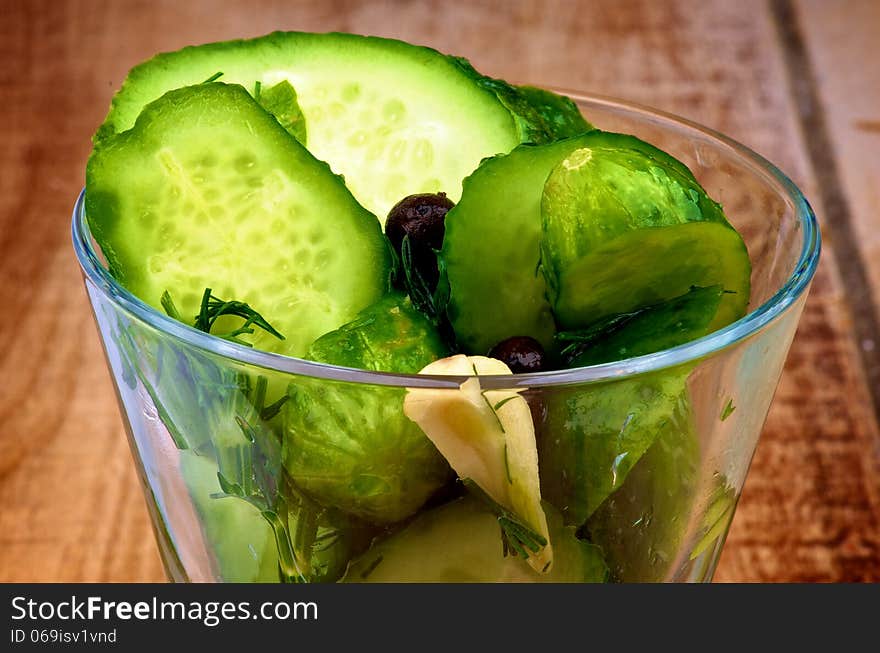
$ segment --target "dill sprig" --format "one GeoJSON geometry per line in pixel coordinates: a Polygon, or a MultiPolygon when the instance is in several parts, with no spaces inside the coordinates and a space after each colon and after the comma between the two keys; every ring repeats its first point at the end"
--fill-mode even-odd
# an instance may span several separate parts
{"type": "Polygon", "coordinates": [[[246,321],[237,328],[225,333],[214,333],[218,337],[247,346],[253,345],[238,336],[255,333],[252,326],[258,327],[283,341],[284,336],[280,333],[264,318],[246,303],[239,301],[227,301],[214,296],[211,288],[205,288],[201,301],[199,314],[195,316],[194,327],[207,333],[212,333],[212,328],[219,317],[226,315],[238,316],[246,321]]]}
{"type": "Polygon", "coordinates": [[[278,553],[279,581],[291,583],[306,582],[308,576],[302,560],[296,555],[291,538],[288,520],[288,503],[278,481],[281,474],[280,457],[280,445],[271,432],[258,423],[252,424],[244,416],[237,414],[233,417],[245,440],[237,445],[222,447],[217,450],[219,468],[217,477],[222,492],[212,494],[212,498],[234,497],[244,501],[256,508],[272,528],[278,553]]]}
{"type": "MultiPolygon", "coordinates": [[[[190,369],[185,376],[198,381],[194,384],[193,406],[202,409],[211,405],[213,410],[228,410],[217,402],[231,401],[229,412],[241,436],[233,441],[214,441],[212,450],[218,466],[217,475],[220,491],[212,494],[212,498],[222,500],[233,498],[246,502],[257,509],[272,529],[278,556],[279,581],[297,583],[307,581],[311,574],[310,549],[304,555],[295,548],[294,540],[302,540],[301,529],[318,529],[313,519],[304,526],[298,521],[292,538],[290,518],[292,503],[298,500],[283,469],[280,438],[264,423],[276,416],[287,399],[286,394],[276,402],[265,406],[269,379],[259,374],[253,388],[249,374],[226,369],[211,362],[181,351],[177,363],[190,369]]],[[[237,316],[244,320],[242,326],[229,332],[215,335],[247,345],[239,336],[253,333],[256,326],[279,338],[284,339],[263,317],[244,302],[221,300],[213,295],[210,288],[205,288],[198,313],[191,325],[209,334],[214,329],[216,320],[225,315],[237,316]]],[[[167,289],[161,296],[161,306],[170,317],[186,323],[167,289]]],[[[188,447],[167,415],[159,412],[180,449],[188,447]]],[[[150,392],[159,411],[161,407],[160,399],[150,392]]],[[[150,386],[145,380],[144,385],[150,391],[150,386]]]]}
{"type": "Polygon", "coordinates": [[[415,260],[409,235],[404,235],[401,245],[400,256],[392,247],[392,267],[391,276],[392,280],[398,279],[409,296],[414,307],[425,315],[436,327],[451,353],[457,352],[457,347],[454,332],[445,313],[450,299],[450,287],[443,259],[436,255],[438,277],[436,288],[423,276],[415,260]]]}
{"type": "Polygon", "coordinates": [[[546,538],[526,524],[517,516],[496,502],[478,485],[470,479],[462,479],[462,483],[495,514],[500,527],[503,552],[504,556],[518,556],[527,559],[532,555],[541,551],[548,543],[546,538]]]}
{"type": "Polygon", "coordinates": [[[421,273],[416,264],[413,256],[412,245],[408,234],[403,237],[401,244],[400,266],[403,274],[403,282],[412,302],[415,307],[423,312],[433,320],[438,320],[445,310],[445,304],[442,304],[442,297],[435,294],[435,291],[421,273]]]}
{"type": "Polygon", "coordinates": [[[531,554],[536,554],[548,544],[546,538],[524,525],[519,521],[508,514],[497,517],[500,526],[504,557],[511,555],[528,559],[531,554]]]}
{"type": "Polygon", "coordinates": [[[644,308],[632,312],[617,314],[597,321],[581,330],[560,332],[555,335],[557,341],[568,343],[560,353],[564,356],[576,355],[596,341],[621,327],[643,312],[644,308]]]}
{"type": "Polygon", "coordinates": [[[268,379],[263,375],[258,375],[256,382],[256,387],[253,393],[251,401],[261,420],[268,422],[276,416],[289,398],[289,395],[285,394],[278,400],[269,405],[265,405],[266,392],[268,385],[268,379]]]}
{"type": "MultiPolygon", "coordinates": [[[[246,321],[237,328],[225,333],[212,333],[218,337],[247,346],[253,346],[239,336],[254,333],[253,325],[260,328],[281,340],[286,338],[279,332],[259,313],[244,302],[223,300],[213,295],[211,288],[205,288],[200,305],[199,313],[195,316],[192,326],[206,333],[211,333],[217,319],[225,315],[231,315],[239,317],[246,321]]],[[[167,314],[174,319],[186,323],[167,289],[161,296],[160,303],[167,314]]]]}

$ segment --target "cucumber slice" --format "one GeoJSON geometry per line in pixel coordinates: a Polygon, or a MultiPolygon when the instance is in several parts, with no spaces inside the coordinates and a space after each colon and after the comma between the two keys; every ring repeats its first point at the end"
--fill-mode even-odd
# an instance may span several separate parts
{"type": "MultiPolygon", "coordinates": [[[[301,378],[291,383],[288,391],[290,399],[284,406],[283,458],[285,467],[295,483],[315,499],[373,523],[384,524],[401,520],[415,513],[429,497],[450,479],[451,473],[445,460],[426,436],[403,412],[404,389],[301,378]]],[[[445,349],[433,326],[400,294],[394,293],[360,313],[355,321],[321,337],[309,350],[308,357],[321,362],[367,369],[414,373],[434,359],[445,355],[445,349]]]]}
{"type": "Polygon", "coordinates": [[[603,582],[608,574],[600,548],[575,538],[573,529],[565,528],[557,511],[545,504],[556,561],[551,570],[545,574],[538,573],[519,557],[505,556],[498,521],[495,515],[476,499],[466,496],[423,514],[401,531],[380,542],[351,564],[344,582],[550,582],[603,582]]]}
{"type": "Polygon", "coordinates": [[[651,353],[683,344],[706,335],[724,294],[722,286],[712,286],[708,288],[693,288],[684,295],[624,316],[616,316],[611,326],[605,330],[559,334],[559,338],[571,342],[571,350],[565,353],[571,367],[579,367],[626,359],[651,353]]]}
{"type": "Polygon", "coordinates": [[[590,147],[602,147],[640,154],[660,168],[674,170],[699,189],[688,168],[664,152],[632,136],[594,130],[584,135],[540,146],[521,145],[508,154],[487,160],[465,180],[461,200],[446,216],[446,231],[440,257],[445,267],[450,290],[447,312],[460,347],[467,353],[485,354],[498,342],[513,336],[530,336],[538,340],[552,357],[557,348],[553,338],[556,331],[544,275],[540,273],[542,228],[541,206],[545,183],[556,166],[575,150],[590,147]]]}
{"type": "Polygon", "coordinates": [[[685,294],[693,286],[721,285],[726,292],[710,329],[717,329],[744,315],[749,299],[750,262],[742,238],[727,222],[719,205],[712,201],[692,178],[681,173],[677,166],[615,137],[611,143],[607,134],[587,134],[581,147],[568,154],[547,177],[542,200],[542,260],[556,322],[564,329],[577,329],[616,314],[628,312],[685,294]]]}
{"type": "Polygon", "coordinates": [[[687,395],[683,394],[675,409],[662,427],[654,443],[632,469],[621,487],[597,508],[586,524],[591,538],[605,552],[612,578],[621,582],[659,582],[666,579],[682,547],[697,492],[700,460],[699,444],[687,395]]]}
{"type": "Polygon", "coordinates": [[[599,505],[624,483],[630,471],[672,419],[684,391],[687,370],[674,369],[619,381],[557,390],[544,398],[546,417],[538,439],[542,496],[562,511],[566,523],[579,527],[590,517],[599,505]]]}
{"type": "Polygon", "coordinates": [[[474,69],[468,60],[460,57],[454,57],[460,67],[480,85],[494,93],[515,118],[523,143],[544,144],[586,132],[593,128],[582,116],[576,104],[570,99],[547,90],[528,86],[515,86],[503,80],[483,75],[474,69]]]}
{"type": "Polygon", "coordinates": [[[532,336],[550,353],[556,348],[553,338],[556,329],[548,300],[545,280],[539,269],[541,228],[540,203],[545,180],[555,165],[578,145],[578,139],[540,146],[521,145],[510,153],[486,161],[463,182],[464,190],[458,203],[446,216],[444,241],[439,255],[445,268],[450,292],[447,312],[459,346],[467,353],[486,354],[497,343],[514,336],[532,336]]]}
{"type": "Polygon", "coordinates": [[[134,294],[158,309],[163,290],[170,290],[182,315],[196,315],[204,287],[212,287],[217,295],[250,303],[287,338],[282,341],[261,331],[253,335],[254,347],[301,357],[313,339],[347,321],[387,291],[391,258],[378,222],[355,201],[340,179],[302,147],[239,86],[211,83],[172,91],[145,108],[132,130],[101,140],[87,166],[86,206],[91,230],[106,256],[112,274],[134,294]]]}
{"type": "Polygon", "coordinates": [[[517,89],[520,94],[531,106],[539,117],[550,140],[558,140],[579,135],[593,129],[592,125],[585,120],[575,102],[569,98],[538,87],[526,86],[519,86],[517,89]]]}
{"type": "Polygon", "coordinates": [[[286,79],[294,88],[308,128],[308,145],[311,152],[345,177],[347,185],[359,202],[383,220],[392,206],[407,194],[444,192],[455,201],[460,195],[461,181],[485,157],[508,151],[524,139],[521,126],[492,92],[482,86],[452,58],[430,49],[394,40],[343,34],[278,33],[255,39],[208,44],[159,55],[133,69],[113,101],[109,115],[96,136],[97,142],[131,127],[143,107],[171,89],[198,83],[221,71],[221,80],[251,88],[259,81],[264,90],[286,79]]]}

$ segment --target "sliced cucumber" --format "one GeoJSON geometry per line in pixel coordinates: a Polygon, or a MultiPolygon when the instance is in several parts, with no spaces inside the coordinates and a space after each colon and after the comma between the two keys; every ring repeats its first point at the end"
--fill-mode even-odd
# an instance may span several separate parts
{"type": "Polygon", "coordinates": [[[170,290],[182,316],[196,315],[203,289],[210,286],[218,296],[248,302],[287,338],[282,341],[266,333],[256,333],[253,346],[300,357],[316,337],[344,323],[387,291],[391,259],[378,222],[354,200],[342,181],[291,137],[241,86],[212,83],[172,91],[146,107],[131,130],[99,141],[88,163],[86,203],[90,228],[106,256],[112,274],[134,294],[158,309],[163,291],[170,290]]]}
{"type": "Polygon", "coordinates": [[[96,136],[98,141],[131,127],[143,107],[171,89],[201,82],[222,71],[221,81],[241,84],[250,91],[258,81],[264,90],[286,79],[294,88],[308,128],[308,146],[311,152],[345,177],[347,185],[360,203],[383,220],[394,203],[409,194],[444,191],[455,201],[460,193],[461,181],[485,157],[510,150],[524,138],[520,124],[490,90],[483,87],[453,59],[430,49],[394,40],[343,34],[278,33],[255,39],[208,44],[159,55],[133,69],[113,101],[109,115],[96,136]]]}
{"type": "MultiPolygon", "coordinates": [[[[557,349],[553,337],[556,330],[545,278],[541,273],[542,244],[542,199],[548,177],[560,162],[576,150],[590,148],[621,152],[624,157],[637,157],[658,170],[668,169],[686,179],[690,187],[699,188],[690,171],[680,162],[647,143],[631,136],[594,130],[580,136],[540,146],[521,145],[510,153],[487,160],[465,180],[461,199],[446,217],[446,232],[440,256],[445,266],[450,289],[450,298],[447,310],[459,345],[468,353],[483,354],[500,341],[512,336],[530,336],[538,340],[551,355],[557,349]]],[[[733,242],[734,260],[741,252],[742,244],[733,242]]],[[[636,259],[643,253],[637,249],[627,254],[636,259]]],[[[590,278],[579,274],[577,281],[589,283],[590,278]]],[[[551,276],[555,270],[552,257],[548,257],[551,276]]],[[[574,238],[574,225],[565,237],[574,238]]],[[[724,233],[733,240],[738,240],[738,235],[724,233]]],[[[550,240],[557,220],[552,220],[550,240]]],[[[710,210],[716,206],[704,199],[710,210]]],[[[593,226],[604,233],[601,223],[593,226]]]]}
{"type": "Polygon", "coordinates": [[[463,497],[421,515],[402,530],[377,544],[351,564],[344,580],[350,582],[604,582],[608,573],[599,548],[576,538],[573,529],[563,527],[559,513],[545,504],[556,561],[548,574],[535,572],[521,557],[505,556],[497,517],[475,498],[463,497]]]}
{"type": "Polygon", "coordinates": [[[445,267],[451,293],[447,310],[459,346],[469,354],[486,354],[497,343],[514,336],[531,336],[540,342],[547,351],[553,351],[555,327],[547,295],[545,280],[539,268],[541,229],[540,203],[545,180],[555,165],[578,145],[579,138],[541,146],[522,145],[506,155],[487,160],[464,181],[464,190],[458,203],[446,216],[446,230],[440,255],[445,267]]]}
{"type": "Polygon", "coordinates": [[[613,580],[624,582],[658,582],[666,580],[682,548],[697,491],[700,461],[700,450],[689,402],[685,393],[662,427],[653,444],[633,467],[622,486],[602,503],[586,523],[592,541],[603,547],[613,580]]]}
{"type": "Polygon", "coordinates": [[[594,132],[581,138],[583,142],[557,165],[546,180],[542,201],[542,259],[556,322],[564,329],[579,329],[615,314],[624,313],[685,294],[693,286],[721,285],[726,292],[712,325],[714,330],[744,315],[749,299],[750,261],[740,235],[728,224],[720,208],[693,179],[663,157],[650,153],[648,144],[632,147],[632,139],[594,132]]]}
{"type": "Polygon", "coordinates": [[[608,328],[595,332],[591,328],[588,332],[559,334],[571,343],[566,356],[570,367],[579,367],[626,359],[651,353],[683,344],[699,338],[707,334],[724,294],[720,285],[706,288],[693,288],[684,295],[624,316],[616,316],[608,328]]]}
{"type": "Polygon", "coordinates": [[[577,106],[571,99],[546,90],[528,86],[515,86],[503,80],[484,75],[475,70],[468,60],[460,57],[454,57],[460,67],[481,86],[491,91],[506,106],[517,123],[523,142],[534,144],[544,144],[586,132],[593,128],[584,118],[577,106]]]}
{"type": "Polygon", "coordinates": [[[543,397],[546,415],[539,438],[539,450],[541,489],[544,498],[562,511],[566,523],[579,527],[616,490],[623,484],[631,470],[673,418],[684,391],[687,370],[674,369],[613,382],[559,389],[543,397]]]}
{"type": "Polygon", "coordinates": [[[550,140],[557,140],[579,135],[593,129],[592,125],[585,120],[576,103],[569,98],[538,87],[526,86],[519,86],[517,90],[533,108],[539,117],[550,140]]]}

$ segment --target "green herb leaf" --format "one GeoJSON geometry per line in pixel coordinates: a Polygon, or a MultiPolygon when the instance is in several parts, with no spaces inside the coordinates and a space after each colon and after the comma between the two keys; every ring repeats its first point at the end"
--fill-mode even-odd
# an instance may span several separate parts
{"type": "Polygon", "coordinates": [[[512,400],[516,399],[519,395],[516,394],[501,400],[494,405],[493,408],[494,411],[497,411],[506,404],[512,400]]]}
{"type": "Polygon", "coordinates": [[[736,408],[733,402],[732,398],[729,398],[720,415],[720,420],[724,421],[734,412],[736,408]]]}
{"type": "Polygon", "coordinates": [[[600,320],[581,330],[558,332],[555,337],[558,341],[570,343],[560,352],[564,356],[568,356],[588,346],[600,338],[607,336],[610,332],[615,331],[640,314],[645,309],[641,309],[633,312],[617,314],[600,320]]]}
{"type": "Polygon", "coordinates": [[[162,294],[160,302],[163,308],[168,316],[179,321],[183,321],[182,317],[175,305],[171,296],[167,289],[162,294]]]}
{"type": "Polygon", "coordinates": [[[215,81],[221,77],[224,73],[220,71],[218,71],[205,80],[203,83],[207,84],[215,81]]]}
{"type": "Polygon", "coordinates": [[[470,479],[462,479],[462,482],[468,490],[484,503],[496,516],[500,527],[503,550],[505,557],[509,555],[519,556],[526,560],[531,554],[537,553],[548,544],[547,539],[522,522],[518,517],[493,500],[486,492],[470,479]]]}
{"type": "Polygon", "coordinates": [[[414,306],[433,320],[438,320],[441,314],[434,302],[434,295],[433,291],[418,269],[413,258],[411,241],[408,235],[404,235],[401,245],[401,258],[400,262],[403,273],[403,280],[406,289],[414,306]]]}
{"type": "MultiPolygon", "coordinates": [[[[389,245],[392,255],[392,268],[390,276],[392,281],[398,280],[409,296],[413,306],[427,317],[438,330],[450,353],[458,352],[455,335],[446,313],[451,291],[445,264],[439,255],[436,259],[438,268],[438,279],[436,287],[432,288],[420,272],[414,261],[411,242],[409,236],[405,235],[402,241],[400,255],[389,245]]],[[[435,255],[439,253],[436,249],[435,255]]]]}
{"type": "Polygon", "coordinates": [[[264,421],[269,421],[275,417],[279,413],[283,406],[289,400],[289,395],[284,395],[279,399],[268,406],[267,406],[260,411],[260,418],[264,421]]]}
{"type": "Polygon", "coordinates": [[[266,319],[244,302],[223,300],[213,295],[210,288],[206,288],[203,294],[199,314],[195,316],[194,327],[209,334],[217,319],[225,315],[234,315],[245,320],[244,324],[231,332],[215,334],[219,337],[248,346],[253,346],[238,337],[241,335],[254,333],[253,324],[281,340],[285,339],[266,319]]]}
{"type": "MultiPolygon", "coordinates": [[[[281,340],[286,339],[267,320],[245,302],[223,300],[213,295],[211,288],[205,288],[202,297],[199,314],[195,316],[192,326],[206,333],[212,333],[212,328],[219,317],[227,315],[236,316],[246,320],[241,326],[229,332],[223,333],[213,333],[218,337],[247,346],[253,344],[243,340],[238,336],[255,333],[252,325],[260,328],[281,340]]],[[[169,291],[165,290],[162,295],[160,301],[163,308],[169,316],[179,321],[186,323],[176,306],[169,291]]]]}

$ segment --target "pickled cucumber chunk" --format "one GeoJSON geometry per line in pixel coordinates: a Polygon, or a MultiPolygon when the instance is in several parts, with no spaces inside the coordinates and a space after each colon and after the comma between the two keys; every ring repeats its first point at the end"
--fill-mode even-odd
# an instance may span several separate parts
{"type": "Polygon", "coordinates": [[[550,174],[544,186],[541,209],[543,226],[542,261],[556,322],[564,329],[577,329],[616,314],[623,313],[681,296],[693,286],[721,285],[725,292],[710,330],[717,329],[743,316],[749,300],[750,266],[748,254],[739,234],[728,224],[721,209],[692,178],[668,162],[668,155],[653,155],[647,144],[633,148],[631,137],[625,140],[598,131],[582,137],[579,147],[563,158],[550,174]]]}
{"type": "Polygon", "coordinates": [[[144,106],[172,89],[199,83],[222,71],[220,81],[240,84],[251,91],[258,81],[264,91],[286,80],[295,91],[307,127],[309,151],[344,176],[350,190],[362,205],[382,219],[399,199],[411,194],[443,191],[457,201],[463,179],[486,157],[510,150],[525,138],[525,128],[491,90],[480,85],[475,76],[462,68],[457,61],[434,50],[389,39],[343,34],[275,33],[259,38],[208,44],[159,55],[132,69],[113,102],[111,110],[96,137],[97,141],[130,128],[144,106]]]}
{"type": "Polygon", "coordinates": [[[574,529],[564,527],[557,511],[544,504],[557,561],[547,574],[538,573],[519,557],[505,556],[497,517],[483,504],[473,497],[465,496],[443,506],[424,513],[401,531],[378,543],[350,565],[343,582],[577,582],[604,582],[608,573],[600,548],[575,538],[574,529]]]}
{"type": "Polygon", "coordinates": [[[747,253],[739,235],[728,225],[718,205],[709,199],[683,163],[633,136],[596,131],[540,146],[525,145],[486,161],[465,180],[461,200],[446,216],[446,231],[440,256],[446,271],[450,292],[447,312],[461,349],[479,355],[511,336],[529,336],[539,341],[552,357],[557,351],[555,330],[578,330],[620,313],[633,311],[682,295],[693,286],[721,285],[725,293],[710,325],[714,329],[741,316],[748,300],[750,268],[747,253]],[[592,165],[602,172],[587,179],[578,166],[592,165]],[[645,264],[645,257],[658,258],[664,265],[645,264]]]}
{"type": "Polygon", "coordinates": [[[544,278],[540,270],[541,198],[545,180],[555,165],[575,147],[579,138],[543,146],[520,145],[510,153],[486,161],[464,181],[464,190],[458,204],[446,215],[446,231],[440,256],[445,266],[450,288],[450,296],[447,311],[459,345],[467,353],[483,355],[499,342],[514,336],[529,336],[538,340],[547,351],[553,351],[555,327],[544,278]]]}
{"type": "MultiPolygon", "coordinates": [[[[374,523],[384,524],[399,521],[411,515],[452,476],[447,463],[424,433],[403,414],[404,388],[339,382],[302,377],[293,380],[289,388],[289,399],[284,408],[283,460],[288,473],[296,484],[318,501],[374,523]]],[[[351,323],[321,337],[308,349],[307,358],[327,363],[364,369],[414,373],[429,362],[445,354],[445,348],[433,325],[401,294],[393,293],[366,309],[351,323]]]]}
{"type": "Polygon", "coordinates": [[[559,333],[558,338],[569,343],[565,353],[570,367],[577,367],[605,363],[639,356],[678,346],[707,335],[709,327],[715,316],[725,293],[720,285],[706,288],[694,287],[682,296],[621,316],[616,316],[606,329],[596,331],[589,329],[584,332],[559,333]]]}
{"type": "Polygon", "coordinates": [[[700,461],[700,447],[689,400],[685,394],[678,401],[674,410],[661,426],[655,441],[634,466],[621,486],[597,508],[586,524],[591,540],[602,547],[613,580],[620,582],[658,582],[670,579],[669,574],[681,562],[677,559],[689,527],[689,518],[697,495],[700,461]]]}
{"type": "Polygon", "coordinates": [[[108,260],[110,271],[121,284],[147,303],[159,309],[162,291],[171,291],[182,316],[196,316],[203,288],[210,287],[220,296],[232,297],[258,307],[262,315],[286,337],[282,341],[266,333],[255,334],[254,347],[301,357],[316,337],[341,325],[383,295],[388,286],[391,259],[377,220],[358,204],[341,180],[304,148],[240,86],[214,83],[173,90],[146,107],[131,130],[101,139],[88,162],[86,204],[90,228],[108,260]]]}
{"type": "Polygon", "coordinates": [[[631,470],[672,420],[684,393],[687,371],[674,369],[639,376],[618,381],[558,389],[544,396],[546,416],[539,443],[541,489],[544,498],[562,511],[566,524],[580,527],[609,496],[623,484],[631,470]]]}

